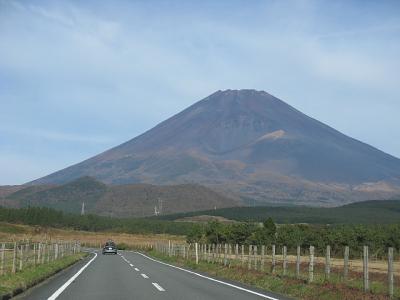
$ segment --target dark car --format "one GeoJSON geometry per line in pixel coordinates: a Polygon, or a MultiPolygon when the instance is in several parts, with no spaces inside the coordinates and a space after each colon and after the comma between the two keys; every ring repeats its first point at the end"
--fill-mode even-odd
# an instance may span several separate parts
{"type": "Polygon", "coordinates": [[[117,248],[114,242],[110,241],[106,242],[103,248],[102,252],[103,256],[105,254],[117,254],[117,248]]]}

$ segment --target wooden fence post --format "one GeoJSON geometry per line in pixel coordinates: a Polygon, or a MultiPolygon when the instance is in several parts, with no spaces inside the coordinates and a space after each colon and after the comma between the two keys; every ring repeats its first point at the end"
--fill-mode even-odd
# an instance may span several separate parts
{"type": "Polygon", "coordinates": [[[239,246],[237,243],[235,246],[235,260],[238,260],[239,250],[239,246]]]}
{"type": "Polygon", "coordinates": [[[300,266],[301,260],[300,262],[301,256],[301,248],[298,244],[297,249],[296,266],[296,278],[299,279],[300,277],[300,266]]]}
{"type": "Polygon", "coordinates": [[[49,264],[51,257],[51,240],[47,245],[47,261],[49,264]]]}
{"type": "Polygon", "coordinates": [[[283,275],[285,276],[287,273],[287,246],[283,246],[283,275]]]}
{"type": "Polygon", "coordinates": [[[252,245],[249,245],[248,254],[248,270],[252,269],[251,268],[251,259],[252,249],[252,245]]]}
{"type": "Polygon", "coordinates": [[[363,279],[364,285],[363,283],[364,288],[364,292],[370,291],[369,290],[369,280],[368,263],[368,246],[364,246],[363,249],[363,279]]]}
{"type": "Polygon", "coordinates": [[[228,244],[225,243],[224,248],[224,266],[228,265],[227,264],[227,260],[228,248],[228,244]]]}
{"type": "Polygon", "coordinates": [[[330,268],[331,262],[330,251],[331,249],[329,244],[326,248],[325,266],[325,279],[328,280],[329,280],[330,276],[330,268]]]}
{"type": "Polygon", "coordinates": [[[37,260],[37,264],[41,264],[41,244],[39,241],[38,245],[37,256],[38,254],[37,260]]]}
{"type": "Polygon", "coordinates": [[[344,272],[343,276],[345,281],[348,279],[349,263],[349,246],[345,246],[344,255],[344,272]]]}
{"type": "Polygon", "coordinates": [[[394,274],[393,259],[393,249],[394,248],[390,247],[388,249],[388,293],[390,298],[392,299],[394,294],[394,274]]]}
{"type": "Polygon", "coordinates": [[[253,254],[254,266],[254,270],[257,270],[258,268],[258,252],[257,245],[254,246],[253,254]]]}
{"type": "Polygon", "coordinates": [[[5,243],[2,243],[1,251],[0,262],[0,275],[4,275],[5,273],[4,269],[5,261],[5,243]]]}
{"type": "Polygon", "coordinates": [[[26,249],[25,254],[26,252],[27,261],[27,265],[29,265],[29,261],[31,256],[29,255],[30,249],[30,243],[29,240],[25,247],[26,249]]]}
{"type": "Polygon", "coordinates": [[[19,264],[19,270],[21,271],[23,268],[23,246],[21,243],[19,250],[20,255],[19,264]]]}
{"type": "Polygon", "coordinates": [[[46,251],[47,244],[46,243],[42,243],[42,263],[43,265],[45,261],[46,251]]]}
{"type": "Polygon", "coordinates": [[[314,246],[310,246],[310,251],[309,249],[310,254],[309,261],[309,280],[308,280],[310,283],[313,282],[314,276],[314,246]]]}
{"type": "Polygon", "coordinates": [[[265,256],[265,245],[262,245],[261,248],[261,272],[264,272],[264,268],[265,260],[264,262],[265,256]]]}
{"type": "Polygon", "coordinates": [[[14,242],[13,260],[12,269],[12,273],[15,274],[16,272],[16,262],[17,248],[17,244],[18,243],[14,242]]]}
{"type": "Polygon", "coordinates": [[[275,272],[276,258],[276,256],[275,258],[276,252],[276,246],[274,245],[272,245],[272,258],[271,267],[271,271],[274,275],[275,272]]]}
{"type": "Polygon", "coordinates": [[[198,244],[196,241],[195,246],[195,251],[196,259],[196,263],[197,265],[199,261],[198,252],[198,244]]]}
{"type": "Polygon", "coordinates": [[[241,245],[241,265],[243,268],[245,260],[244,259],[245,256],[244,251],[244,245],[241,245]]]}
{"type": "Polygon", "coordinates": [[[33,265],[36,265],[36,243],[33,243],[33,265]]]}

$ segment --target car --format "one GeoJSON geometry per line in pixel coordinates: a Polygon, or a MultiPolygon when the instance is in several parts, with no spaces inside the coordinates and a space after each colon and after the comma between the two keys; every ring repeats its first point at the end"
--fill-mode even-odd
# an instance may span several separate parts
{"type": "Polygon", "coordinates": [[[110,241],[106,242],[102,250],[102,254],[104,255],[107,254],[117,254],[117,249],[116,245],[113,241],[110,241]]]}

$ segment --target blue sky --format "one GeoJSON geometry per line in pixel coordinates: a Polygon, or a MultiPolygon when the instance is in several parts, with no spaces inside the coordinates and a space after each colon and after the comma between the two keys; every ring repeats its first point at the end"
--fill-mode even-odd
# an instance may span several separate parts
{"type": "Polygon", "coordinates": [[[21,184],[78,162],[134,137],[197,101],[220,89],[254,88],[267,91],[307,114],[349,135],[400,158],[400,1],[130,1],[22,1],[0,0],[0,184],[21,184]]]}

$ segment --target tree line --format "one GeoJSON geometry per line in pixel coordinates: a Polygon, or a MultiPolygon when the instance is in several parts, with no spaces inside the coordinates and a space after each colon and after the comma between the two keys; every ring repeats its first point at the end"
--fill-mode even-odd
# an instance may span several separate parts
{"type": "Polygon", "coordinates": [[[388,246],[400,250],[400,223],[396,224],[370,225],[318,225],[294,224],[276,225],[270,217],[262,223],[254,223],[246,222],[242,223],[224,224],[215,221],[211,222],[204,226],[194,226],[187,236],[187,242],[198,242],[212,244],[225,244],[223,243],[246,245],[263,245],[270,246],[274,244],[278,247],[286,246],[289,252],[295,253],[297,246],[301,246],[304,251],[308,249],[310,245],[314,246],[318,255],[318,252],[323,253],[327,245],[331,246],[332,255],[339,256],[343,256],[343,250],[345,246],[349,246],[351,250],[351,256],[356,256],[361,255],[363,245],[369,246],[370,252],[373,256],[382,257],[386,255],[388,246]]]}
{"type": "Polygon", "coordinates": [[[161,233],[177,235],[185,235],[189,233],[193,225],[190,223],[181,223],[169,221],[142,219],[128,218],[114,218],[95,215],[92,214],[82,215],[66,213],[45,207],[31,207],[15,209],[16,208],[6,208],[0,206],[0,221],[4,222],[25,224],[28,225],[34,225],[46,227],[65,228],[87,231],[109,231],[144,234],[149,233],[154,233],[159,234],[161,233]]]}
{"type": "Polygon", "coordinates": [[[5,222],[50,227],[89,231],[107,231],[144,234],[148,233],[161,234],[184,235],[189,243],[198,242],[212,244],[221,244],[225,243],[245,245],[264,245],[269,246],[274,244],[278,247],[287,246],[289,252],[294,251],[299,244],[305,250],[312,244],[318,252],[322,253],[327,245],[331,246],[332,255],[342,256],[344,246],[350,246],[352,257],[361,254],[363,245],[368,245],[371,254],[380,257],[386,255],[388,246],[400,250],[400,222],[395,224],[367,225],[363,224],[327,225],[292,224],[276,225],[271,217],[261,223],[249,222],[239,222],[227,224],[214,221],[207,223],[176,222],[146,218],[113,218],[89,214],[81,216],[76,214],[66,213],[49,208],[41,207],[32,207],[15,209],[0,207],[0,221],[5,222]]]}

